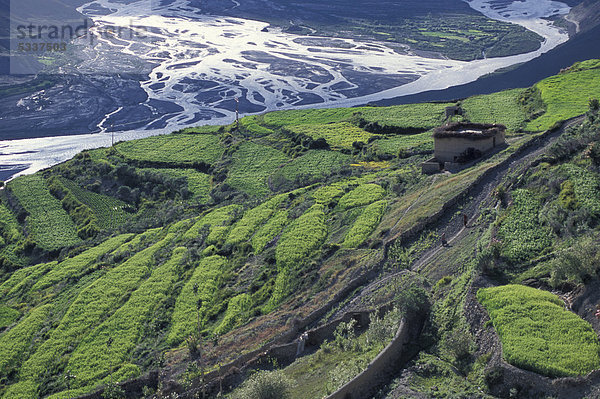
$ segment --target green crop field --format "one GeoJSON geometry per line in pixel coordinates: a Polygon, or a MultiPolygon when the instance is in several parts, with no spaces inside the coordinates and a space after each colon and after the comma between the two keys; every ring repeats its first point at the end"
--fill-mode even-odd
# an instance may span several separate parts
{"type": "Polygon", "coordinates": [[[461,105],[465,113],[465,117],[472,122],[479,123],[496,123],[506,125],[508,132],[515,132],[524,128],[528,117],[526,112],[518,100],[524,89],[514,89],[491,94],[471,97],[463,101],[461,105]]]}
{"type": "Polygon", "coordinates": [[[207,310],[216,305],[214,302],[216,289],[218,291],[219,276],[221,276],[226,263],[226,259],[220,256],[211,256],[201,260],[190,279],[186,283],[176,301],[171,323],[172,326],[166,341],[172,344],[177,344],[181,342],[198,331],[198,320],[197,307],[198,299],[202,299],[202,306],[199,312],[200,320],[200,328],[204,329],[208,319],[207,314],[207,310]],[[195,289],[198,295],[194,294],[195,289]]]}
{"type": "Polygon", "coordinates": [[[445,117],[445,108],[455,104],[447,103],[424,103],[420,104],[401,105],[386,107],[363,107],[357,108],[360,117],[369,122],[376,122],[383,125],[405,128],[430,129],[443,124],[445,117]]]}
{"type": "Polygon", "coordinates": [[[258,253],[262,252],[267,245],[281,232],[288,222],[289,212],[283,209],[276,212],[256,233],[252,238],[252,244],[254,251],[258,253]]]}
{"type": "Polygon", "coordinates": [[[400,151],[413,152],[433,152],[433,138],[431,132],[425,132],[425,133],[410,135],[400,135],[389,138],[377,140],[372,145],[376,153],[380,153],[394,156],[398,155],[400,151]]]}
{"type": "Polygon", "coordinates": [[[27,220],[27,227],[30,232],[39,246],[47,250],[54,250],[75,245],[81,242],[77,234],[77,230],[74,223],[62,206],[59,200],[53,197],[50,193],[46,183],[40,175],[22,176],[10,182],[9,188],[16,197],[21,205],[28,213],[27,220]]]}
{"type": "Polygon", "coordinates": [[[542,100],[547,106],[547,110],[545,114],[527,124],[528,130],[535,131],[543,131],[549,129],[557,122],[578,116],[584,113],[588,110],[589,102],[590,98],[600,98],[600,68],[596,60],[592,60],[591,62],[581,63],[573,68],[575,72],[569,72],[547,78],[536,85],[541,92],[542,100]]]}
{"type": "Polygon", "coordinates": [[[324,138],[332,148],[349,149],[353,149],[352,144],[355,142],[367,143],[371,137],[378,137],[378,136],[368,132],[348,122],[342,122],[338,123],[333,123],[322,125],[301,125],[289,127],[289,130],[297,134],[303,134],[315,139],[324,138]]]}
{"type": "Polygon", "coordinates": [[[219,136],[210,134],[173,134],[169,135],[156,136],[143,139],[119,143],[115,147],[120,154],[129,159],[139,161],[157,162],[181,165],[191,165],[199,163],[211,164],[217,161],[222,155],[224,151],[224,147],[219,143],[219,136]]]}
{"type": "Polygon", "coordinates": [[[16,309],[14,309],[5,305],[0,305],[0,329],[6,328],[15,322],[20,316],[20,312],[16,309]]]}
{"type": "Polygon", "coordinates": [[[273,130],[270,129],[261,125],[259,119],[261,118],[257,116],[246,116],[240,120],[239,124],[241,129],[242,129],[246,132],[256,136],[262,136],[267,135],[273,133],[273,130]]]}
{"type": "Polygon", "coordinates": [[[133,234],[123,234],[107,240],[103,243],[91,248],[84,252],[71,258],[66,259],[55,266],[32,286],[31,291],[39,291],[58,284],[67,285],[70,280],[76,281],[85,274],[90,272],[90,268],[96,263],[101,256],[116,250],[133,237],[133,234]]]}
{"type": "Polygon", "coordinates": [[[279,150],[269,147],[251,142],[244,142],[233,155],[233,163],[226,181],[233,187],[255,196],[264,196],[270,192],[268,185],[268,178],[277,168],[288,160],[288,157],[279,150]]]}
{"type": "Polygon", "coordinates": [[[551,293],[520,285],[509,285],[479,290],[477,294],[478,299],[486,309],[501,339],[504,358],[515,366],[553,377],[584,375],[600,367],[600,344],[597,336],[590,324],[575,314],[564,309],[564,305],[560,299],[551,293]]]}
{"type": "Polygon", "coordinates": [[[110,270],[79,293],[70,306],[58,325],[49,336],[24,363],[19,374],[19,382],[9,387],[7,393],[8,397],[17,397],[22,394],[25,386],[33,395],[29,394],[24,397],[32,397],[39,388],[39,377],[47,370],[52,370],[57,366],[55,362],[56,358],[66,356],[79,344],[84,337],[118,308],[124,296],[134,291],[148,272],[154,255],[163,248],[173,239],[173,235],[167,235],[163,240],[152,246],[133,255],[129,260],[110,270]]]}
{"type": "Polygon", "coordinates": [[[111,368],[119,368],[127,364],[132,352],[143,336],[144,325],[151,321],[153,311],[165,300],[182,270],[183,259],[187,252],[187,248],[176,248],[169,260],[152,271],[150,275],[131,295],[124,305],[83,339],[81,343],[69,358],[68,369],[77,376],[75,388],[88,386],[93,389],[94,384],[108,376],[111,368]],[[111,346],[107,345],[109,337],[113,340],[111,346]]]}
{"type": "Polygon", "coordinates": [[[534,194],[527,190],[515,190],[513,194],[513,203],[507,214],[505,219],[503,219],[498,231],[498,236],[503,244],[502,252],[510,261],[517,262],[533,258],[541,255],[551,249],[552,245],[552,236],[549,228],[540,226],[539,215],[541,208],[541,204],[539,199],[534,194]]]}
{"type": "Polygon", "coordinates": [[[278,127],[314,124],[323,124],[346,121],[352,117],[357,111],[357,109],[351,108],[335,108],[333,109],[318,109],[296,110],[290,110],[273,112],[265,114],[263,117],[264,124],[271,127],[278,127]]]}
{"type": "Polygon", "coordinates": [[[311,253],[319,248],[326,239],[328,232],[327,224],[325,222],[324,206],[320,204],[315,204],[299,217],[295,220],[284,230],[276,248],[276,258],[278,271],[273,294],[267,308],[268,309],[276,305],[284,299],[291,289],[289,280],[294,271],[296,271],[302,261],[310,257],[311,253]]]}
{"type": "Polygon", "coordinates": [[[382,198],[385,194],[385,190],[380,186],[376,184],[362,184],[343,196],[339,201],[338,206],[343,209],[346,209],[359,206],[367,205],[382,198]]]}
{"type": "Polygon", "coordinates": [[[213,210],[199,219],[183,236],[184,239],[192,239],[196,237],[201,229],[205,226],[209,226],[210,231],[209,234],[213,233],[217,227],[226,227],[233,217],[236,211],[242,207],[234,204],[213,210]]]}
{"type": "Polygon", "coordinates": [[[289,197],[288,194],[280,194],[267,201],[255,208],[248,210],[238,222],[234,226],[227,239],[226,243],[234,244],[238,244],[249,240],[256,230],[267,221],[276,211],[279,206],[289,197]]]}
{"type": "Polygon", "coordinates": [[[315,150],[310,150],[305,154],[295,159],[288,163],[276,172],[272,179],[280,176],[289,181],[293,181],[299,178],[303,177],[311,179],[319,178],[337,173],[344,166],[349,165],[351,158],[347,155],[335,151],[315,150]]]}
{"type": "Polygon", "coordinates": [[[45,305],[38,308],[34,309],[15,326],[0,336],[0,377],[4,378],[9,375],[12,371],[18,370],[23,360],[24,353],[28,348],[32,340],[39,332],[42,326],[46,321],[52,309],[52,305],[45,305]]]}
{"type": "Polygon", "coordinates": [[[375,202],[368,206],[364,210],[354,223],[348,232],[342,244],[343,247],[350,248],[356,248],[368,238],[378,225],[385,211],[388,202],[384,200],[375,202]]]}
{"type": "Polygon", "coordinates": [[[129,205],[115,198],[106,195],[98,194],[82,188],[73,181],[66,179],[61,179],[61,182],[79,201],[88,206],[97,218],[98,224],[105,229],[114,229],[126,222],[128,218],[128,214],[125,210],[129,205]]]}

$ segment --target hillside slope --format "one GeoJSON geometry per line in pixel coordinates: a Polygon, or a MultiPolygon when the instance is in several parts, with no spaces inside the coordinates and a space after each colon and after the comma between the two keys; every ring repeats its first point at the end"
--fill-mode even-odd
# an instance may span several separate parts
{"type": "MultiPolygon", "coordinates": [[[[471,395],[478,394],[505,396],[520,388],[523,397],[537,393],[520,380],[533,377],[513,365],[549,376],[541,387],[553,386],[549,377],[584,374],[600,366],[592,352],[599,344],[589,332],[599,327],[588,304],[586,289],[597,282],[596,253],[599,174],[596,159],[599,119],[597,108],[599,61],[583,62],[534,87],[470,98],[460,103],[471,122],[506,122],[510,146],[454,174],[422,175],[417,165],[432,155],[431,129],[443,123],[445,104],[279,112],[241,119],[240,125],[191,128],[166,136],[121,143],[113,147],[84,152],[67,162],[31,176],[10,181],[0,193],[0,298],[1,393],[6,398],[62,397],[89,393],[102,386],[118,391],[114,384],[161,369],[160,386],[188,395],[200,392],[204,373],[211,393],[237,386],[254,367],[281,368],[285,377],[300,380],[314,374],[319,382],[311,393],[292,387],[292,397],[329,394],[360,372],[392,339],[400,319],[416,309],[431,308],[417,346],[421,352],[391,384],[383,383],[377,397],[471,395]],[[523,282],[541,289],[551,288],[571,301],[574,312],[541,313],[543,324],[562,319],[586,332],[585,367],[575,369],[558,358],[550,367],[541,356],[525,356],[520,340],[508,355],[502,352],[514,335],[493,312],[497,300],[490,294],[482,300],[493,319],[477,301],[477,288],[523,282]],[[292,344],[304,331],[324,326],[323,339],[309,342],[307,355],[296,362],[286,357],[261,358],[276,345],[292,344]],[[335,322],[336,317],[381,308],[367,325],[335,322]],[[586,113],[568,124],[561,128],[561,120],[586,113]],[[444,233],[451,245],[439,247],[444,233]],[[462,226],[462,213],[467,214],[468,226],[462,226]]],[[[546,345],[563,345],[565,337],[558,332],[546,338],[546,345]]],[[[148,394],[159,384],[150,377],[142,380],[148,394]]],[[[556,396],[573,394],[557,387],[556,396]]]]}

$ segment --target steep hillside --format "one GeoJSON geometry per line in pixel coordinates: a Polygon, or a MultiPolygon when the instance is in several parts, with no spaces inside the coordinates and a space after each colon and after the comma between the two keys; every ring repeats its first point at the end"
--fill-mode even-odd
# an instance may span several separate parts
{"type": "Polygon", "coordinates": [[[279,368],[281,381],[294,380],[291,397],[322,397],[354,378],[393,340],[399,325],[409,323],[417,359],[373,388],[381,389],[377,397],[471,395],[507,395],[523,386],[515,366],[551,377],[581,375],[598,368],[598,323],[589,307],[573,308],[578,314],[560,309],[561,300],[540,291],[552,288],[558,295],[574,290],[586,304],[586,286],[597,281],[596,253],[599,175],[597,165],[598,115],[598,61],[588,61],[534,87],[461,100],[465,120],[507,124],[509,146],[453,174],[421,175],[418,164],[432,156],[431,129],[443,123],[445,107],[455,103],[276,112],[242,119],[238,125],[201,127],[85,152],[56,167],[9,182],[0,193],[0,378],[0,394],[7,398],[62,397],[86,394],[104,386],[104,395],[118,397],[121,388],[149,398],[156,389],[188,395],[223,391],[242,396],[259,377],[234,390],[254,369],[279,368]],[[544,361],[543,348],[567,345],[562,325],[582,330],[580,350],[586,364],[558,356],[544,361]],[[515,330],[500,309],[508,296],[517,311],[536,307],[542,325],[523,322],[525,339],[514,340],[515,330]],[[527,282],[540,292],[508,287],[478,292],[478,288],[527,282]],[[296,361],[297,337],[309,332],[304,355],[296,361]],[[525,344],[540,329],[549,332],[532,351],[525,344]],[[571,123],[578,127],[561,129],[561,120],[588,113],[571,123]],[[143,377],[126,385],[113,383],[143,377]],[[442,235],[450,244],[441,248],[442,235]]]}

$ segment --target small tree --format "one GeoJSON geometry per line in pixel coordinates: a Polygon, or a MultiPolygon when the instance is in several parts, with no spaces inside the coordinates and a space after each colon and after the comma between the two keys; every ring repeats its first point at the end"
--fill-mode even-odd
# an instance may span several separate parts
{"type": "Polygon", "coordinates": [[[600,101],[596,98],[591,98],[589,101],[589,109],[592,111],[596,111],[600,110],[600,101]]]}

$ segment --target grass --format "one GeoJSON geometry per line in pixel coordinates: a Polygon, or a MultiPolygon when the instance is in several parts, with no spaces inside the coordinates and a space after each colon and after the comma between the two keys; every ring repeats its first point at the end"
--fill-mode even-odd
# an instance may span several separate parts
{"type": "Polygon", "coordinates": [[[311,258],[311,255],[322,245],[326,238],[328,233],[327,225],[325,219],[324,206],[320,204],[315,204],[299,217],[292,222],[283,232],[275,251],[278,273],[275,281],[275,285],[273,295],[266,309],[271,309],[282,301],[293,287],[290,286],[290,279],[302,263],[311,258]]]}
{"type": "Polygon", "coordinates": [[[575,65],[575,72],[565,73],[550,77],[538,83],[536,86],[541,92],[542,100],[547,106],[547,110],[545,114],[527,124],[527,129],[533,131],[543,131],[552,127],[555,123],[575,117],[584,113],[588,110],[589,99],[600,97],[600,69],[583,69],[589,67],[599,68],[593,61],[583,65],[575,65]]]}
{"type": "Polygon", "coordinates": [[[429,152],[433,151],[433,138],[430,132],[410,135],[400,135],[389,138],[377,140],[372,145],[376,153],[381,154],[396,156],[401,152],[429,152]]]}
{"type": "Polygon", "coordinates": [[[270,191],[268,184],[268,178],[278,167],[286,162],[288,158],[284,153],[274,148],[250,142],[244,142],[233,155],[233,163],[230,169],[226,182],[235,188],[254,196],[262,196],[267,195],[270,191]]]}
{"type": "Polygon", "coordinates": [[[333,148],[352,150],[354,142],[368,143],[369,139],[378,136],[368,132],[348,122],[339,122],[320,125],[315,124],[291,126],[287,128],[294,133],[299,134],[303,134],[314,139],[324,138],[329,145],[333,148]]]}
{"type": "Polygon", "coordinates": [[[384,212],[387,206],[387,201],[382,200],[369,204],[357,219],[346,235],[342,246],[348,248],[355,248],[362,244],[371,234],[375,229],[379,223],[384,212]]]}
{"type": "Polygon", "coordinates": [[[392,126],[402,128],[408,128],[429,130],[442,124],[445,118],[445,108],[455,104],[447,103],[421,103],[419,104],[413,104],[384,107],[361,107],[357,109],[359,113],[358,116],[368,122],[376,122],[384,126],[392,126]]]}
{"type": "Polygon", "coordinates": [[[51,195],[44,179],[39,175],[30,175],[21,177],[10,182],[8,187],[18,200],[20,205],[27,211],[28,215],[26,221],[28,229],[32,235],[36,243],[42,248],[50,251],[79,244],[82,240],[78,237],[76,226],[62,206],[59,200],[51,195]]]}
{"type": "Polygon", "coordinates": [[[78,377],[73,384],[75,388],[88,386],[92,388],[95,383],[108,376],[111,368],[117,368],[126,364],[136,346],[142,337],[145,324],[151,321],[152,313],[168,296],[182,271],[183,260],[187,253],[187,248],[176,248],[168,261],[153,270],[149,277],[131,295],[125,304],[121,307],[111,316],[85,337],[71,356],[67,368],[78,377]],[[112,344],[107,346],[108,338],[112,338],[112,344]]]}
{"type": "Polygon", "coordinates": [[[317,179],[337,173],[341,168],[350,163],[350,156],[335,151],[317,150],[310,150],[305,154],[289,162],[275,173],[274,178],[280,176],[289,181],[294,181],[298,179],[317,179]]]}
{"type": "Polygon", "coordinates": [[[60,179],[62,185],[73,194],[77,200],[88,206],[95,216],[100,227],[104,229],[115,229],[127,221],[130,215],[125,210],[129,205],[113,197],[96,193],[82,188],[73,181],[66,179],[60,179]]]}
{"type": "Polygon", "coordinates": [[[509,285],[478,290],[477,298],[487,310],[501,339],[504,357],[512,365],[552,377],[584,375],[600,367],[600,344],[597,336],[590,324],[575,314],[565,310],[562,301],[551,293],[519,285],[509,285]]]}
{"type": "Polygon", "coordinates": [[[343,209],[366,205],[381,199],[385,196],[385,191],[380,185],[370,183],[368,184],[362,184],[342,197],[339,201],[338,206],[343,209]]]}
{"type": "Polygon", "coordinates": [[[6,328],[14,323],[20,316],[20,312],[17,310],[2,304],[0,304],[0,329],[6,328]]]}
{"type": "Polygon", "coordinates": [[[105,320],[110,317],[130,293],[137,289],[142,279],[149,273],[154,262],[154,255],[168,245],[174,237],[171,233],[154,245],[135,254],[125,262],[115,268],[111,269],[80,292],[69,307],[57,326],[51,332],[48,339],[44,341],[24,364],[19,375],[19,384],[25,384],[29,386],[32,382],[37,390],[39,378],[46,370],[51,370],[55,373],[61,373],[56,368],[56,359],[66,356],[92,331],[105,320]]]}
{"type": "Polygon", "coordinates": [[[196,237],[204,226],[209,226],[210,232],[214,231],[216,227],[225,227],[232,218],[234,214],[241,206],[234,204],[215,209],[211,211],[202,217],[183,235],[183,239],[192,239],[196,237]]]}
{"type": "Polygon", "coordinates": [[[276,212],[278,207],[289,197],[288,194],[280,194],[258,206],[247,211],[239,221],[235,224],[228,237],[226,243],[233,244],[239,244],[250,239],[256,230],[263,224],[268,221],[271,216],[276,212]]]}
{"type": "Polygon", "coordinates": [[[143,139],[119,143],[115,147],[119,154],[128,159],[139,161],[156,162],[179,165],[212,164],[216,162],[223,154],[224,148],[219,141],[219,136],[210,134],[172,134],[168,135],[156,136],[143,139]]]}
{"type": "Polygon", "coordinates": [[[77,281],[80,277],[89,272],[101,256],[116,250],[132,238],[134,234],[123,234],[109,239],[102,243],[89,249],[78,255],[60,262],[34,284],[31,289],[33,291],[40,291],[52,286],[59,285],[63,286],[68,285],[69,281],[77,281]]]}
{"type": "Polygon", "coordinates": [[[465,117],[472,122],[479,123],[497,123],[505,125],[509,132],[516,132],[524,128],[528,117],[526,112],[520,103],[519,99],[524,89],[514,89],[496,93],[471,97],[463,101],[461,105],[465,113],[465,117]]]}
{"type": "Polygon", "coordinates": [[[257,253],[261,253],[269,243],[275,239],[276,237],[283,229],[288,222],[289,217],[289,213],[286,209],[281,209],[274,214],[264,225],[260,227],[252,238],[252,242],[253,250],[257,253]]]}
{"type": "Polygon", "coordinates": [[[531,192],[525,189],[518,189],[513,192],[513,203],[506,215],[501,221],[498,231],[498,237],[502,242],[502,254],[511,261],[516,262],[524,261],[541,255],[551,249],[552,245],[552,235],[550,229],[541,225],[538,216],[542,206],[539,199],[531,192]]]}
{"type": "Polygon", "coordinates": [[[44,305],[33,310],[16,325],[14,327],[0,335],[0,377],[6,378],[12,371],[17,370],[26,356],[25,352],[34,344],[34,338],[40,331],[43,325],[45,324],[52,309],[52,305],[44,305]]]}
{"type": "Polygon", "coordinates": [[[171,327],[166,341],[171,345],[178,345],[190,336],[198,332],[197,317],[197,307],[198,299],[202,299],[202,306],[200,309],[200,328],[203,329],[208,321],[206,310],[215,305],[215,292],[219,289],[218,284],[219,277],[222,273],[226,264],[226,258],[215,255],[202,259],[194,271],[191,277],[184,286],[176,301],[171,323],[171,327]],[[197,297],[194,293],[194,287],[196,287],[198,292],[197,297]]]}

